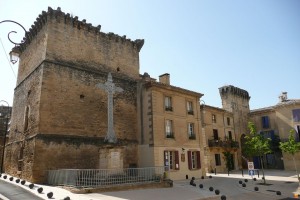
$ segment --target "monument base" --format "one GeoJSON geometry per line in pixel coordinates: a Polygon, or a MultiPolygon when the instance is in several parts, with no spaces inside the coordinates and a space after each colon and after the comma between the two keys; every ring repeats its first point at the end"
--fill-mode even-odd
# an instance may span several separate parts
{"type": "Polygon", "coordinates": [[[121,146],[117,146],[108,144],[108,145],[101,146],[101,147],[99,150],[99,169],[122,169],[123,167],[123,162],[125,147],[121,146]]]}

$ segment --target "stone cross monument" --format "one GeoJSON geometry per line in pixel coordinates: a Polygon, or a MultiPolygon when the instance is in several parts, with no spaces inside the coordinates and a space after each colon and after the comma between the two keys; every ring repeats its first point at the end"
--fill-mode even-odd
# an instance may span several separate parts
{"type": "Polygon", "coordinates": [[[104,85],[103,83],[99,83],[95,86],[107,92],[108,94],[108,127],[107,134],[104,141],[106,141],[110,143],[116,143],[117,141],[116,135],[114,131],[113,120],[113,94],[116,92],[122,92],[123,90],[122,88],[115,86],[115,85],[112,80],[112,76],[110,72],[108,75],[108,78],[104,85]]]}

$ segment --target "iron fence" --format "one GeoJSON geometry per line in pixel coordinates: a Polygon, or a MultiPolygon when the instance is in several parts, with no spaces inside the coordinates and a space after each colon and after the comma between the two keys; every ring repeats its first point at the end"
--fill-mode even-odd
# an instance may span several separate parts
{"type": "Polygon", "coordinates": [[[148,168],[137,168],[115,169],[66,169],[52,170],[48,171],[48,184],[53,185],[58,185],[78,187],[104,187],[116,185],[131,184],[147,183],[156,182],[160,182],[164,175],[165,167],[150,167],[148,168]]]}

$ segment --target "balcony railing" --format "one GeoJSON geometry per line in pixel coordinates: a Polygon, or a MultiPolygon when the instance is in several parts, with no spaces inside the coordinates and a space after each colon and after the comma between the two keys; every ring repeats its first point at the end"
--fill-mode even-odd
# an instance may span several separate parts
{"type": "Polygon", "coordinates": [[[210,139],[212,140],[208,140],[208,146],[211,147],[215,147],[230,148],[239,148],[239,143],[237,141],[229,140],[220,140],[210,139]]]}
{"type": "Polygon", "coordinates": [[[167,132],[166,134],[166,138],[174,138],[174,133],[172,132],[167,132]]]}
{"type": "Polygon", "coordinates": [[[173,110],[172,106],[166,106],[165,109],[165,111],[173,111],[173,110]]]}
{"type": "Polygon", "coordinates": [[[189,137],[190,140],[195,140],[196,139],[196,135],[194,134],[190,134],[189,137]]]}
{"type": "Polygon", "coordinates": [[[194,115],[194,114],[193,110],[188,110],[188,112],[186,112],[190,115],[194,115]]]}

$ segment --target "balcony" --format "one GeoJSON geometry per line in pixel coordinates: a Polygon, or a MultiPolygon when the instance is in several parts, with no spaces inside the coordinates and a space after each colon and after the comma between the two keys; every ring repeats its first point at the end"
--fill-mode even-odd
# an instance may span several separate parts
{"type": "Polygon", "coordinates": [[[193,110],[188,110],[187,114],[188,112],[188,115],[194,115],[194,114],[193,110]]]}
{"type": "Polygon", "coordinates": [[[172,132],[166,132],[166,138],[174,138],[174,133],[172,132]]]}
{"type": "Polygon", "coordinates": [[[190,140],[195,140],[196,139],[196,135],[194,134],[190,134],[189,137],[190,140]]]}
{"type": "Polygon", "coordinates": [[[229,148],[239,148],[239,143],[237,141],[229,140],[220,140],[210,139],[212,140],[208,140],[208,146],[210,147],[214,147],[229,148]]]}
{"type": "Polygon", "coordinates": [[[165,111],[173,111],[173,110],[172,106],[166,106],[165,109],[165,111]]]}

